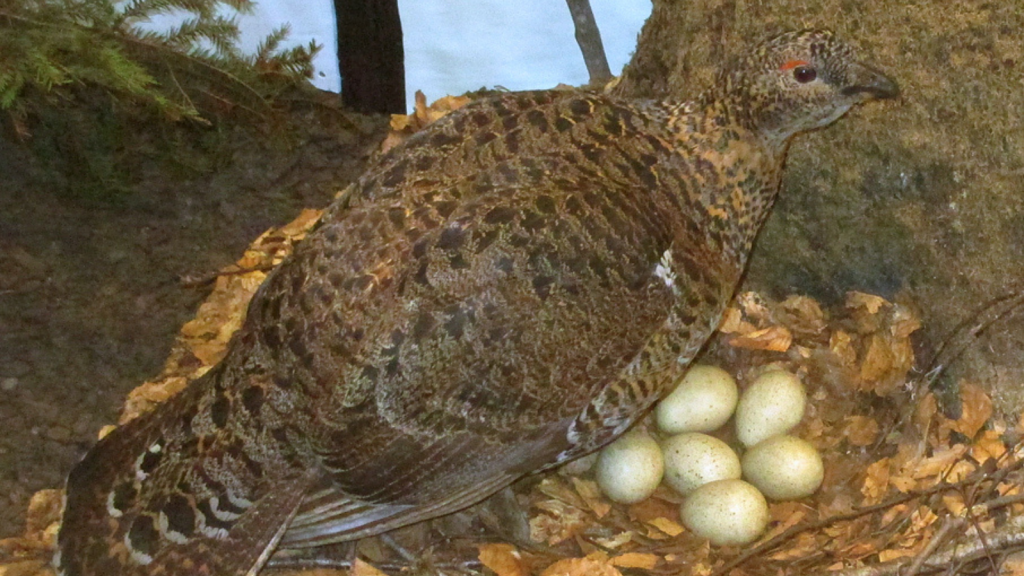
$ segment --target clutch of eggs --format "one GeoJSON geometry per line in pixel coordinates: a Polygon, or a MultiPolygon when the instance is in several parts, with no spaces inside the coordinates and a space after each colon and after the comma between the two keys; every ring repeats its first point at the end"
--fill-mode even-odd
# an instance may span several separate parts
{"type": "Polygon", "coordinates": [[[596,475],[599,486],[610,500],[628,505],[648,498],[662,481],[686,497],[681,509],[681,518],[687,527],[717,545],[738,545],[755,541],[768,523],[766,496],[775,500],[797,499],[811,495],[821,484],[824,473],[821,457],[810,443],[785,434],[801,421],[806,405],[806,394],[798,376],[777,368],[762,373],[740,395],[734,379],[725,371],[714,366],[694,365],[687,372],[673,391],[655,407],[654,417],[660,431],[666,436],[660,443],[643,431],[631,431],[602,450],[597,460],[596,475]],[[747,449],[741,459],[727,443],[707,434],[723,426],[735,414],[736,437],[747,449]]]}

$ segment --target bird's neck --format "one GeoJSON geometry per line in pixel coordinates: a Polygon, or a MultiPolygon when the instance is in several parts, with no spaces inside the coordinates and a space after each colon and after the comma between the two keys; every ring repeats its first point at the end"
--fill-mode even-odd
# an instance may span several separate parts
{"type": "Polygon", "coordinates": [[[673,114],[671,128],[681,144],[682,153],[701,159],[694,163],[696,173],[692,179],[695,185],[690,193],[695,195],[696,205],[707,213],[709,233],[721,242],[722,249],[744,264],[757,234],[769,214],[779,188],[788,142],[777,143],[752,130],[738,118],[732,108],[719,101],[703,102],[687,105],[686,113],[673,114]]]}

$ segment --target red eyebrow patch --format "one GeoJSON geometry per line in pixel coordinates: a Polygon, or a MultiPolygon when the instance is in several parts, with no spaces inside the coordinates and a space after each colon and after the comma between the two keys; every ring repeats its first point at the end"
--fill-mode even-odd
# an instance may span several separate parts
{"type": "Polygon", "coordinates": [[[780,66],[780,70],[790,70],[799,66],[808,66],[810,62],[803,60],[790,60],[780,66]]]}

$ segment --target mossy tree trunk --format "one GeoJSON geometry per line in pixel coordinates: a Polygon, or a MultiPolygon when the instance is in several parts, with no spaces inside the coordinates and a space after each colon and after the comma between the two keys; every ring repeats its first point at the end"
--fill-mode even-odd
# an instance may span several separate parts
{"type": "MultiPolygon", "coordinates": [[[[1024,18],[1019,3],[947,2],[940,0],[858,3],[841,0],[653,0],[653,11],[640,36],[637,50],[617,89],[621,94],[649,98],[689,98],[699,93],[728,58],[779,32],[810,27],[831,29],[864,49],[864,55],[901,82],[902,101],[860,108],[833,127],[798,138],[792,147],[780,199],[755,248],[745,285],[781,298],[789,293],[807,293],[828,302],[840,302],[847,291],[858,290],[913,302],[921,309],[925,325],[919,362],[926,364],[931,353],[964,318],[972,318],[984,302],[1024,287],[1024,121],[1024,46],[1018,41],[1024,18]]],[[[1024,313],[1014,312],[990,328],[955,364],[953,374],[984,383],[1003,409],[1020,410],[1024,403],[1024,313]]]]}

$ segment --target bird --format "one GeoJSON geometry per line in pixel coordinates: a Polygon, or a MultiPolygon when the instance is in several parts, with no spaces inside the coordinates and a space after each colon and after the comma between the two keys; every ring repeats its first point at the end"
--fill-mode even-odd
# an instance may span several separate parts
{"type": "Polygon", "coordinates": [[[94,446],[69,474],[55,566],[62,576],[257,575],[276,551],[304,549],[366,537],[466,508],[522,477],[595,451],[622,434],[672,387],[716,328],[744,272],[754,241],[779,191],[787,150],[794,135],[829,125],[856,105],[899,95],[896,82],[858,57],[856,50],[827,29],[786,32],[758,45],[721,72],[712,86],[693,99],[640,100],[593,92],[553,90],[505,93],[478,99],[430,125],[381,156],[325,211],[318,225],[258,289],[224,359],[171,399],[113,431],[94,446]]]}

